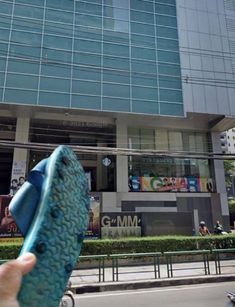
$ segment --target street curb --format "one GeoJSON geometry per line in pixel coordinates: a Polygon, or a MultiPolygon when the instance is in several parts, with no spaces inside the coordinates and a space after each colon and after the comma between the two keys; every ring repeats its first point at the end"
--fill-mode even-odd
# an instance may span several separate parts
{"type": "Polygon", "coordinates": [[[77,294],[81,294],[95,292],[113,291],[124,290],[130,290],[150,288],[157,287],[167,287],[172,286],[189,285],[207,283],[215,283],[224,282],[235,281],[235,275],[224,275],[222,276],[204,276],[196,277],[176,278],[157,280],[132,281],[119,282],[99,283],[79,285],[72,285],[72,291],[77,294]]]}

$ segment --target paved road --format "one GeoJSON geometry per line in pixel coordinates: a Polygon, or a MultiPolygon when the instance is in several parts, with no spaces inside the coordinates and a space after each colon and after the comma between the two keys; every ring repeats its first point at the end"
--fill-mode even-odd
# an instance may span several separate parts
{"type": "Polygon", "coordinates": [[[121,292],[117,291],[113,292],[108,292],[84,294],[76,296],[76,307],[118,307],[122,306],[131,307],[174,307],[226,307],[231,307],[233,306],[226,297],[225,290],[235,290],[235,282],[227,282],[225,283],[202,284],[198,285],[184,286],[161,288],[155,288],[121,292]]]}

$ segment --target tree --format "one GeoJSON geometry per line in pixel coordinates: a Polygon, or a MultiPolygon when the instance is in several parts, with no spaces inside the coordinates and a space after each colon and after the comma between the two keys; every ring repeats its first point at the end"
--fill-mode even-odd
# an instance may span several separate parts
{"type": "Polygon", "coordinates": [[[232,178],[235,174],[235,168],[233,162],[234,161],[228,160],[224,160],[224,167],[225,177],[226,187],[231,187],[232,183],[232,178]]]}

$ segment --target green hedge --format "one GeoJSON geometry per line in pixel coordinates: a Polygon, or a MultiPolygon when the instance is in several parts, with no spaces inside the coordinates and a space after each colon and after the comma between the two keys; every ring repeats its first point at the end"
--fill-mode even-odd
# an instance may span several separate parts
{"type": "MultiPolygon", "coordinates": [[[[235,248],[235,235],[229,235],[223,236],[194,237],[172,236],[147,237],[141,238],[130,238],[115,240],[85,240],[83,246],[82,251],[82,255],[108,254],[119,253],[155,252],[156,251],[161,252],[168,251],[172,251],[204,249],[225,248],[235,248]]],[[[0,246],[0,259],[11,259],[16,258],[20,250],[21,246],[19,245],[8,245],[4,246],[0,246]]]]}

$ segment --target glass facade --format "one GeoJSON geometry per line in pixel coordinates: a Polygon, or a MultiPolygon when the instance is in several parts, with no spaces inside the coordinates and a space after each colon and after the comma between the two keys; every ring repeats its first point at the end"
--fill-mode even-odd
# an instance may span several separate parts
{"type": "Polygon", "coordinates": [[[72,0],[5,0],[0,2],[0,96],[2,102],[60,107],[111,111],[183,116],[183,106],[176,12],[175,0],[88,0],[84,1],[72,0]]]}
{"type": "MultiPolygon", "coordinates": [[[[151,191],[196,192],[211,192],[216,190],[213,185],[212,166],[208,159],[179,158],[175,157],[147,156],[133,156],[129,157],[129,177],[131,181],[130,188],[131,191],[151,191]]],[[[158,150],[163,152],[182,152],[192,152],[200,154],[211,151],[211,143],[207,133],[158,129],[134,128],[128,128],[128,139],[129,147],[135,149],[139,149],[158,150]]]]}

